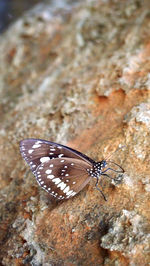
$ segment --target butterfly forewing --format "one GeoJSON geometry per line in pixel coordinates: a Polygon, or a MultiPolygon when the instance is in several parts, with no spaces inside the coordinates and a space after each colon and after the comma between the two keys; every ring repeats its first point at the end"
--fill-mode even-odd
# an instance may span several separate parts
{"type": "Polygon", "coordinates": [[[23,157],[30,166],[33,173],[35,173],[36,168],[41,164],[41,161],[39,161],[43,159],[40,159],[45,157],[45,161],[47,156],[50,160],[51,156],[49,155],[51,147],[51,146],[46,144],[45,141],[36,140],[32,139],[27,139],[22,141],[21,140],[20,146],[20,150],[23,157]]]}
{"type": "Polygon", "coordinates": [[[65,158],[59,158],[51,160],[41,164],[37,169],[35,173],[38,182],[42,188],[43,188],[53,196],[59,199],[66,199],[75,196],[89,181],[91,177],[88,174],[87,169],[91,169],[91,164],[81,160],[72,158],[68,158],[64,157],[65,158]]]}
{"type": "Polygon", "coordinates": [[[68,147],[52,142],[47,141],[38,139],[27,139],[22,141],[21,140],[20,147],[21,153],[23,157],[30,166],[33,173],[35,174],[35,171],[38,166],[42,163],[52,159],[59,158],[67,157],[68,158],[74,158],[82,160],[93,163],[93,160],[89,158],[85,155],[68,147]]]}

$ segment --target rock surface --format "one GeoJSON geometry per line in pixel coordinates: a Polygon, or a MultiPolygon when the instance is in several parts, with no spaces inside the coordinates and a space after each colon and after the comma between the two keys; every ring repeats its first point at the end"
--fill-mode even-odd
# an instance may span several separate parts
{"type": "Polygon", "coordinates": [[[68,265],[148,265],[150,258],[150,185],[149,157],[150,151],[150,99],[149,95],[150,83],[150,40],[150,32],[149,1],[87,1],[76,4],[68,4],[64,1],[62,6],[41,5],[28,13],[9,28],[0,38],[0,149],[1,166],[0,175],[0,265],[68,265]],[[20,156],[19,147],[19,140],[30,137],[42,138],[68,145],[85,153],[96,161],[111,156],[112,160],[119,164],[126,170],[121,184],[112,183],[108,180],[104,180],[105,186],[103,190],[107,198],[107,203],[95,188],[94,179],[77,195],[68,201],[56,202],[49,197],[47,193],[38,186],[34,177],[20,156]],[[113,153],[120,145],[126,145],[123,149],[113,153]]]}

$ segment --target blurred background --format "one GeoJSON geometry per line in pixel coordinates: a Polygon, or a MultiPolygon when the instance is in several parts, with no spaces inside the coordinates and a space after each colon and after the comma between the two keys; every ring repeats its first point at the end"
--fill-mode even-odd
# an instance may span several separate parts
{"type": "MultiPolygon", "coordinates": [[[[6,30],[10,23],[14,22],[17,18],[21,16],[24,12],[25,11],[29,9],[36,4],[41,2],[40,0],[21,0],[0,0],[0,33],[1,33],[6,30]]],[[[43,0],[42,0],[42,3],[47,2],[43,0]]]]}

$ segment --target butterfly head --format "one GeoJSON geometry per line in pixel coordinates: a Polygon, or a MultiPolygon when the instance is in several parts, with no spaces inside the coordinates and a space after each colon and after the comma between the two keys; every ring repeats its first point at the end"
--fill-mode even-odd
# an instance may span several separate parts
{"type": "Polygon", "coordinates": [[[96,163],[97,166],[102,169],[106,167],[107,165],[107,164],[106,160],[102,160],[102,161],[96,163]]]}

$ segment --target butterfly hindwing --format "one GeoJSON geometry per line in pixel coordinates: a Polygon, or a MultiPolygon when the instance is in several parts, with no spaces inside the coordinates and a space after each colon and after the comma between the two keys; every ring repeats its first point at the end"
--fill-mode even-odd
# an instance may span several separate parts
{"type": "Polygon", "coordinates": [[[81,160],[72,158],[68,158],[64,157],[65,158],[59,158],[48,161],[41,164],[37,169],[35,173],[37,180],[41,187],[51,194],[52,196],[57,198],[60,199],[66,199],[72,197],[80,191],[89,181],[91,177],[88,174],[87,169],[90,169],[91,165],[91,164],[81,160]]]}

